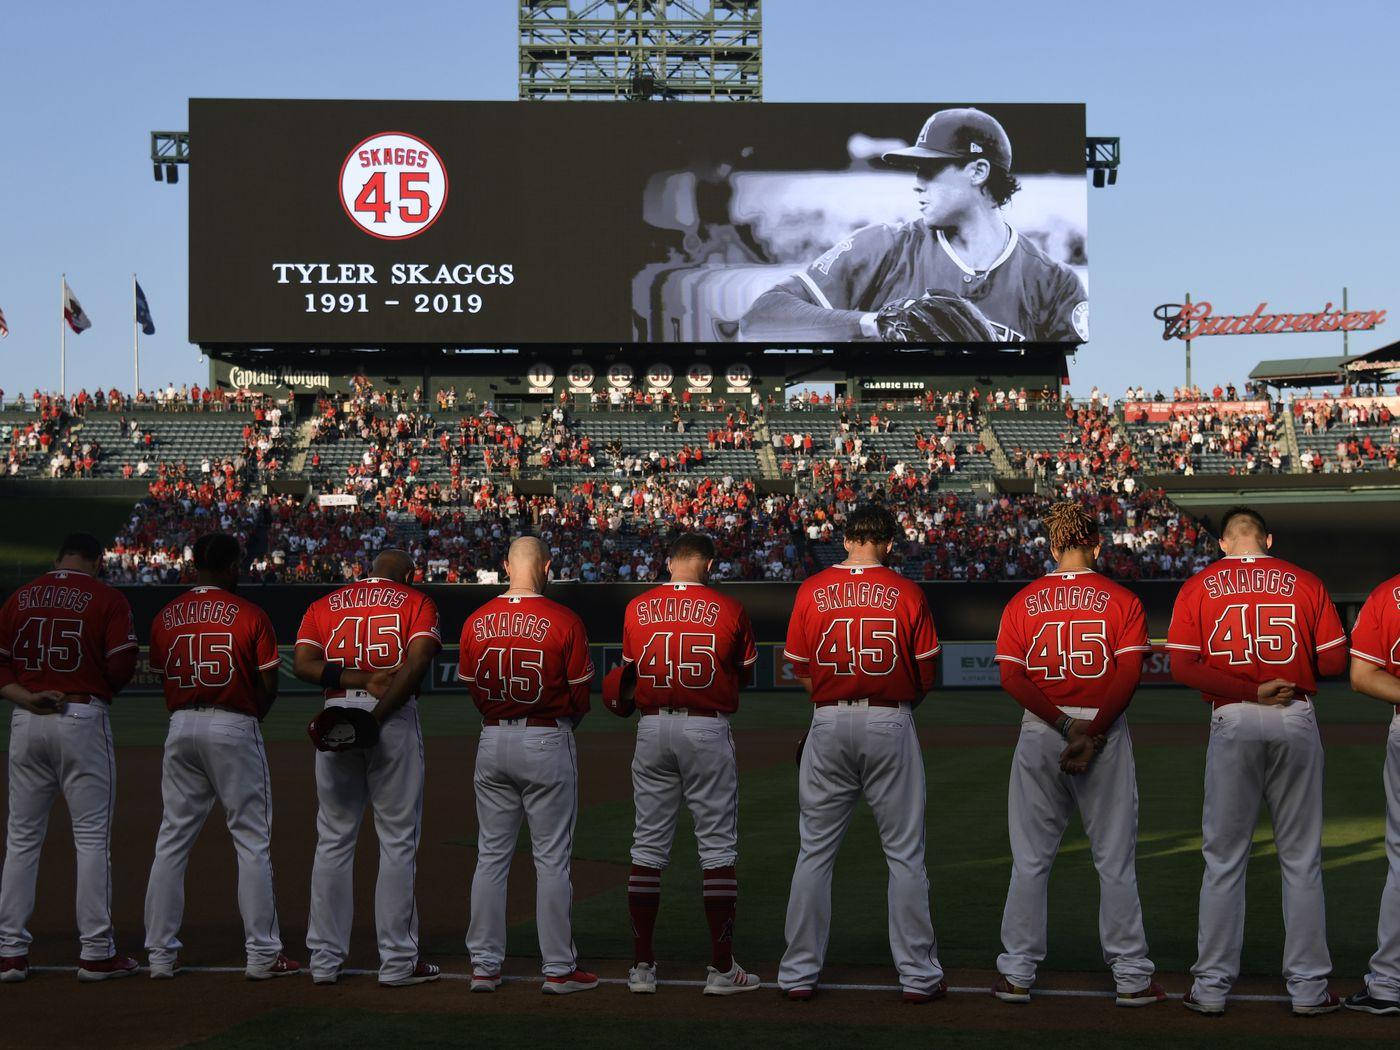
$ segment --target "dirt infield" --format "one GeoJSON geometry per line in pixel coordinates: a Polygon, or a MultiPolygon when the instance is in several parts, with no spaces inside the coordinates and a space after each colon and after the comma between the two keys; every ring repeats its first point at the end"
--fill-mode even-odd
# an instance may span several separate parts
{"type": "MultiPolygon", "coordinates": [[[[1025,1031],[1092,1031],[1120,1035],[1179,1036],[1183,1043],[1267,1033],[1298,1038],[1325,1034],[1334,1038],[1395,1039],[1398,1021],[1345,1011],[1320,1018],[1292,1019],[1285,1004],[1271,1001],[1234,1002],[1224,1018],[1206,1019],[1184,1010],[1176,1000],[1137,1010],[1116,1009],[1106,994],[1086,996],[1040,995],[1030,1006],[1012,1006],[995,1001],[985,990],[996,976],[986,971],[952,971],[948,977],[954,989],[946,1001],[917,1007],[904,1006],[894,990],[822,990],[809,1004],[792,1004],[767,987],[747,995],[720,1000],[703,997],[697,987],[664,987],[653,997],[630,995],[623,986],[624,964],[612,963],[599,968],[608,983],[596,991],[563,998],[540,995],[536,978],[507,982],[495,995],[472,995],[461,978],[409,989],[380,989],[372,976],[345,977],[336,987],[315,986],[305,976],[255,984],[231,974],[184,973],[174,981],[150,982],[145,977],[81,987],[70,973],[38,973],[24,984],[0,988],[6,1039],[12,1045],[91,1046],[93,1017],[100,1010],[103,1043],[129,1047],[171,1046],[205,1038],[274,1010],[314,1007],[364,1009],[379,1012],[459,1015],[463,1040],[469,1037],[472,1016],[565,1014],[593,1027],[615,1018],[649,1018],[662,1022],[723,1017],[728,1021],[775,1022],[812,1027],[813,1040],[820,1039],[819,1026],[831,1024],[905,1025],[934,1033],[943,1028],[1025,1031]],[[23,1009],[9,1008],[18,999],[23,1009]]],[[[1042,987],[1059,990],[1082,989],[1105,994],[1104,980],[1073,974],[1045,974],[1042,987]]],[[[889,971],[831,971],[830,983],[885,984],[889,971]]],[[[535,969],[535,960],[511,959],[506,969],[522,975],[535,969]]],[[[1241,982],[1239,994],[1271,993],[1276,988],[1241,982]]],[[[1184,977],[1163,981],[1177,997],[1186,989],[1184,977]]],[[[662,961],[660,973],[687,973],[662,961]]],[[[666,1046],[665,1029],[658,1026],[656,1046],[666,1046]]]]}

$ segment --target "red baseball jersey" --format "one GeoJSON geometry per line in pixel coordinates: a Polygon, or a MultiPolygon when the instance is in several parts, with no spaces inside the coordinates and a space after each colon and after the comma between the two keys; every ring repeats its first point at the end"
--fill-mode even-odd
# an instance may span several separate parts
{"type": "Polygon", "coordinates": [[[279,666],[280,660],[274,628],[268,615],[254,603],[219,587],[199,586],[174,599],[161,610],[152,625],[148,658],[151,669],[162,676],[167,708],[172,711],[195,704],[222,707],[263,718],[268,711],[261,703],[260,672],[279,666]]]}
{"type": "Polygon", "coordinates": [[[986,270],[976,270],[960,258],[943,233],[920,219],[897,225],[880,224],[864,227],[838,243],[782,285],[818,306],[842,310],[877,311],[892,301],[921,296],[928,290],[940,289],[958,294],[976,305],[992,324],[998,342],[1082,342],[1088,339],[1088,307],[1085,289],[1071,266],[1052,259],[1030,241],[1009,228],[1005,249],[986,270]]]}
{"type": "Polygon", "coordinates": [[[525,717],[562,718],[585,714],[589,709],[587,686],[595,674],[583,621],[570,609],[541,595],[499,595],[475,611],[464,624],[460,642],[458,677],[469,684],[474,702],[485,718],[510,719],[525,717]]]}
{"type": "Polygon", "coordinates": [[[104,673],[111,656],[138,646],[130,605],[120,592],[92,576],[72,570],[54,570],[13,592],[0,610],[0,658],[16,681],[30,691],[57,690],[111,701],[112,692],[104,673]]]}
{"type": "Polygon", "coordinates": [[[623,622],[623,661],[636,664],[636,705],[644,711],[662,706],[731,713],[737,710],[740,684],[758,657],[748,614],[740,602],[709,587],[692,583],[669,583],[651,589],[629,603],[623,622]]]}
{"type": "Polygon", "coordinates": [[[1120,655],[1151,652],[1141,600],[1121,585],[1094,571],[1051,572],[1021,589],[1005,609],[1000,622],[995,660],[1019,664],[1055,706],[1097,708],[1120,655]]]}
{"type": "MultiPolygon", "coordinates": [[[[417,638],[426,637],[440,643],[437,607],[430,598],[409,586],[381,578],[366,578],[322,597],[309,607],[298,630],[297,644],[310,644],[323,651],[325,661],[341,663],[344,667],[366,672],[393,669],[403,662],[409,644],[417,638]]],[[[366,701],[368,694],[355,690],[325,690],[326,700],[351,698],[366,701]]]]}
{"type": "Polygon", "coordinates": [[[1400,676],[1400,574],[1373,589],[1362,608],[1352,631],[1350,650],[1351,655],[1378,665],[1392,675],[1400,676]]]}
{"type": "MultiPolygon", "coordinates": [[[[1309,696],[1316,692],[1316,654],[1347,642],[1335,608],[1319,578],[1305,570],[1272,556],[1226,556],[1186,581],[1175,602],[1167,643],[1168,650],[1198,652],[1209,666],[1260,684],[1277,678],[1293,682],[1301,694],[1309,696]]],[[[1232,702],[1229,698],[1206,696],[1216,706],[1232,702]]]]}
{"type": "Polygon", "coordinates": [[[931,664],[940,649],[931,614],[922,589],[887,567],[836,565],[807,578],[799,590],[791,617],[783,654],[796,676],[811,678],[813,702],[863,699],[902,702],[918,702],[925,693],[923,682],[932,680],[931,664]]]}

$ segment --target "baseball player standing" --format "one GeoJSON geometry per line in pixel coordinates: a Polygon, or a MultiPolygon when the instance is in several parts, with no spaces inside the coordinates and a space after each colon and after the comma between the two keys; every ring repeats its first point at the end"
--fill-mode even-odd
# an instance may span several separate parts
{"type": "Polygon", "coordinates": [[[382,986],[406,986],[438,979],[440,968],[419,958],[418,925],[414,885],[421,826],[425,763],[415,692],[440,646],[437,608],[430,598],[406,585],[415,570],[410,556],[392,548],[377,555],[370,576],[320,598],[307,611],[298,632],[294,658],[297,677],[322,686],[327,706],[357,707],[369,711],[379,724],[378,742],[368,749],[317,753],[318,841],[314,864],[307,940],[313,979],[317,984],[335,984],[348,952],[353,918],[353,858],[366,804],[372,808],[379,847],[379,868],[375,896],[375,919],[380,958],[379,981],[382,986]]]}
{"type": "Polygon", "coordinates": [[[260,725],[277,696],[279,655],[273,624],[262,608],[236,595],[241,554],[236,538],[214,532],[198,538],[192,551],[198,584],[165,606],[152,624],[149,665],[161,677],[171,720],[164,753],[162,776],[163,814],[145,902],[146,940],[151,978],[172,978],[178,969],[179,934],[185,898],[185,876],[190,851],[216,800],[222,806],[238,860],[238,907],[244,924],[247,979],[260,980],[296,974],[302,967],[282,953],[270,852],[271,813],[270,778],[260,725]]]}
{"type": "Polygon", "coordinates": [[[577,754],[572,731],[590,709],[589,687],[594,671],[583,622],[573,611],[543,596],[550,565],[549,549],[536,537],[519,537],[510,544],[505,565],[510,587],[475,611],[463,625],[458,670],[483,718],[474,774],[478,827],[478,860],[471,887],[471,913],[466,942],[473,965],[472,992],[493,992],[499,985],[506,944],[507,878],[522,818],[528,823],[536,874],[536,919],[546,994],[565,994],[597,988],[597,975],[579,969],[571,924],[571,857],[577,813],[577,754]]]}
{"type": "Polygon", "coordinates": [[[926,598],[919,587],[884,566],[898,527],[891,513],[880,505],[863,505],[850,512],[845,529],[846,560],[807,579],[798,591],[783,652],[815,707],[799,764],[799,848],[786,916],[786,946],[777,981],[789,1000],[810,1000],[818,982],[828,940],[832,873],[837,852],[859,798],[867,799],[879,830],[889,869],[887,930],[905,1002],[924,1003],[947,994],[931,919],[925,856],[925,773],[911,710],[934,685],[939,644],[926,598]]]}
{"type": "Polygon", "coordinates": [[[9,808],[6,856],[0,880],[0,981],[22,981],[27,977],[30,934],[25,926],[33,911],[39,859],[52,803],[61,792],[70,814],[77,862],[76,915],[81,947],[77,975],[82,982],[130,976],[140,967],[135,959],[116,952],[111,916],[110,833],[115,794],[115,762],[108,708],[134,673],[139,653],[130,606],[120,593],[97,579],[102,553],[101,543],[90,534],[74,533],[63,539],[53,570],[13,592],[0,610],[0,692],[17,706],[11,717],[8,762],[9,808]]]}
{"type": "Polygon", "coordinates": [[[1204,873],[1199,906],[1198,957],[1192,968],[1194,983],[1183,1004],[1200,1014],[1219,1015],[1239,971],[1245,908],[1245,873],[1261,800],[1269,806],[1282,876],[1285,935],[1283,971],[1295,1016],[1317,1015],[1340,1009],[1341,1000],[1327,988],[1330,970],[1321,869],[1323,754],[1312,702],[1318,676],[1339,674],[1346,666],[1346,636],[1321,580],[1309,572],[1268,554],[1273,539],[1262,516],[1251,508],[1235,507],[1223,516],[1219,541],[1224,557],[1186,581],[1176,599],[1168,637],[1173,679],[1200,692],[1213,709],[1206,765],[1203,828],[1204,873]]]}
{"type": "Polygon", "coordinates": [[[1163,1001],[1167,994],[1153,981],[1136,881],[1137,789],[1131,741],[1124,714],[1140,679],[1143,654],[1150,651],[1142,604],[1132,593],[1093,570],[1101,546],[1096,521],[1079,503],[1061,502],[1043,517],[1057,569],[1022,589],[1003,611],[996,654],[1003,686],[1025,709],[1009,781],[1008,821],[1013,867],[1002,923],[1003,952],[996,961],[1000,977],[991,991],[1002,1002],[1029,1003],[1037,969],[1047,951],[1047,894],[1051,866],[1072,812],[1079,809],[1100,879],[1100,934],[1104,956],[1113,973],[1119,1006],[1136,1007],[1163,1001]]]}
{"type": "Polygon", "coordinates": [[[1352,689],[1397,706],[1389,728],[1383,780],[1386,797],[1386,847],[1389,869],[1380,904],[1377,950],[1372,957],[1363,989],[1346,998],[1345,1005],[1350,1009],[1377,1014],[1400,1014],[1400,575],[1378,586],[1368,597],[1352,630],[1350,676],[1352,689]]]}
{"type": "Polygon", "coordinates": [[[667,563],[671,580],[630,601],[624,617],[622,655],[628,678],[634,683],[630,699],[640,710],[632,772],[636,813],[628,898],[634,933],[634,964],[629,973],[629,989],[640,994],[656,992],[656,964],[652,940],[659,910],[661,875],[668,864],[682,798],[692,814],[702,872],[702,900],[711,938],[712,954],[703,994],[729,995],[759,988],[759,977],[745,972],[732,958],[737,899],[738,778],[734,744],[727,719],[737,710],[740,684],[758,657],[748,614],[740,603],[706,585],[716,551],[710,537],[688,532],[672,542],[667,563]]]}
{"type": "Polygon", "coordinates": [[[886,165],[912,171],[919,218],[900,224],[876,224],[857,230],[800,271],[758,297],[741,322],[745,340],[902,340],[902,304],[933,291],[962,298],[989,329],[982,342],[1082,342],[1088,339],[1088,306],[1083,284],[1070,266],[1052,259],[1009,225],[999,211],[1021,187],[1012,173],[1012,145],[1002,125],[989,114],[969,107],[937,111],[926,120],[914,146],[883,154],[886,165]]]}

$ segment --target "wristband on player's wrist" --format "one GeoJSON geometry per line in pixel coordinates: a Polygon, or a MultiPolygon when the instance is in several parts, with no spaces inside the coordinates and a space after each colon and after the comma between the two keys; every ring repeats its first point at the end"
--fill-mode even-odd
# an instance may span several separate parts
{"type": "Polygon", "coordinates": [[[326,661],[320,676],[320,685],[327,690],[335,690],[339,688],[344,668],[343,663],[326,661]]]}
{"type": "Polygon", "coordinates": [[[1074,718],[1066,714],[1061,717],[1055,724],[1057,730],[1063,738],[1067,739],[1069,729],[1075,721],[1074,718]]]}

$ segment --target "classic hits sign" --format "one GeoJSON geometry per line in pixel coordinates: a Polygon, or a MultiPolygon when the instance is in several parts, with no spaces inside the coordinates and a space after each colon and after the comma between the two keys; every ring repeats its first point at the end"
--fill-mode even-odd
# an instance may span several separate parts
{"type": "MultiPolygon", "coordinates": [[[[613,104],[562,106],[520,102],[433,102],[192,99],[188,121],[200,160],[190,180],[190,339],[207,347],[313,346],[367,348],[400,344],[446,347],[553,345],[700,344],[747,340],[743,320],[757,298],[861,226],[918,217],[911,171],[876,170],[849,143],[910,141],[940,104],[701,106],[613,104]]],[[[1083,186],[1083,106],[1056,104],[990,106],[1015,145],[1014,173],[1027,183],[1017,224],[1030,245],[1041,221],[1083,232],[1082,196],[1065,190],[1083,186]]],[[[1083,238],[1071,236],[1064,265],[1084,270],[1083,238]]]]}

